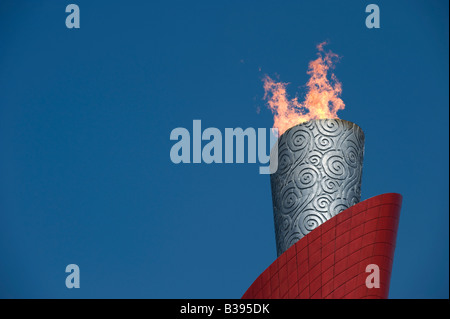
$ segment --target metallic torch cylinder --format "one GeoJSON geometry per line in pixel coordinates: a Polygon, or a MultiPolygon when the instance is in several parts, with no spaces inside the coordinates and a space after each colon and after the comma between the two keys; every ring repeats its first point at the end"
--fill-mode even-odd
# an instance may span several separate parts
{"type": "Polygon", "coordinates": [[[287,130],[278,140],[278,170],[271,175],[271,183],[277,250],[278,257],[292,245],[315,228],[344,210],[360,201],[361,193],[361,183],[364,147],[364,134],[361,128],[355,124],[341,119],[321,119],[306,122],[295,126],[287,130]]]}

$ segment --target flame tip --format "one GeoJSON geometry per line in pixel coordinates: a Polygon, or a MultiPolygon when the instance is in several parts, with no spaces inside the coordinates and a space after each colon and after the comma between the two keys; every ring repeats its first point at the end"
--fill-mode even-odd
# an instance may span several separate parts
{"type": "Polygon", "coordinates": [[[307,73],[311,76],[306,84],[307,90],[305,98],[303,102],[298,102],[298,94],[293,98],[289,99],[286,90],[286,86],[290,83],[278,82],[274,81],[271,77],[266,74],[263,78],[265,92],[264,97],[267,101],[268,107],[274,115],[274,128],[278,127],[280,135],[291,127],[313,119],[330,118],[338,118],[337,111],[345,108],[345,105],[340,96],[342,92],[342,85],[333,73],[330,74],[331,81],[327,79],[328,70],[334,69],[334,58],[339,58],[339,56],[331,51],[325,52],[323,47],[328,44],[328,41],[323,41],[317,45],[318,53],[317,51],[318,59],[309,62],[307,73]]]}

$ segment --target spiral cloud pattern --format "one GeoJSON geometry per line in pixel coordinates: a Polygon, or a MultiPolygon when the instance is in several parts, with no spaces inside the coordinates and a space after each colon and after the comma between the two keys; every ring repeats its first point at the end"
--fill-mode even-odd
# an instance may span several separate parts
{"type": "Polygon", "coordinates": [[[353,123],[338,119],[321,119],[306,122],[295,126],[286,131],[278,140],[278,154],[280,166],[277,172],[271,175],[271,182],[277,249],[278,257],[293,244],[318,226],[337,214],[360,201],[362,169],[364,150],[364,134],[360,127],[353,123]]]}

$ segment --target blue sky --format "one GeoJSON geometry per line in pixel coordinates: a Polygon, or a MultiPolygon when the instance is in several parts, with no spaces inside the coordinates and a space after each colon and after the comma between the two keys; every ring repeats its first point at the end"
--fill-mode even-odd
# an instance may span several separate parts
{"type": "Polygon", "coordinates": [[[287,90],[293,95],[307,83],[307,64],[316,57],[316,44],[328,39],[328,48],[343,57],[334,72],[343,85],[345,108],[338,116],[358,124],[366,134],[362,199],[392,191],[404,195],[390,290],[390,298],[449,298],[449,186],[448,1],[374,1],[381,9],[381,29],[365,28],[367,1],[126,1],[74,1],[81,9],[81,29],[66,29],[65,1],[2,1],[0,5],[0,298],[240,298],[256,277],[276,258],[269,176],[258,174],[258,164],[173,164],[170,160],[170,132],[177,127],[192,129],[192,120],[201,118],[203,127],[272,127],[273,119],[263,100],[262,77],[267,74],[291,83],[287,90]],[[65,288],[65,265],[76,263],[81,269],[81,289],[65,288]]]}

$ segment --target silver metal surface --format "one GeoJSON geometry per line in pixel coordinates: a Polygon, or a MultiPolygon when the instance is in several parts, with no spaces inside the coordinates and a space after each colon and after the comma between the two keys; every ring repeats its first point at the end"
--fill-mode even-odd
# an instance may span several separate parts
{"type": "Polygon", "coordinates": [[[278,257],[292,245],[315,228],[337,214],[360,201],[361,193],[361,183],[364,148],[364,134],[360,127],[353,123],[338,119],[323,119],[309,121],[290,128],[278,139],[278,171],[271,175],[271,182],[275,227],[277,250],[278,257]]]}

